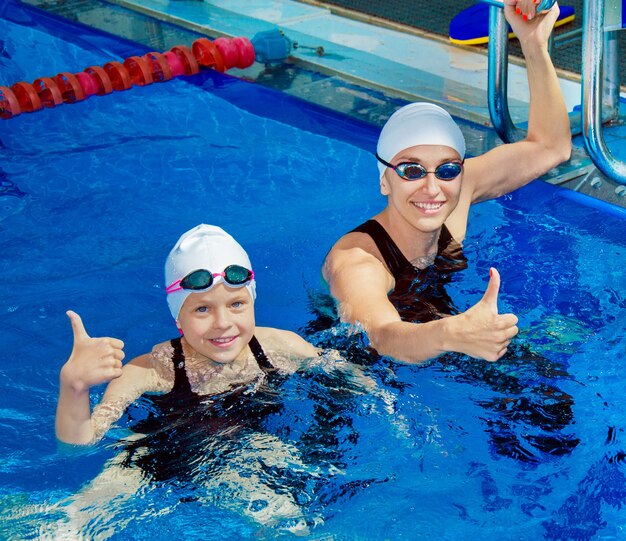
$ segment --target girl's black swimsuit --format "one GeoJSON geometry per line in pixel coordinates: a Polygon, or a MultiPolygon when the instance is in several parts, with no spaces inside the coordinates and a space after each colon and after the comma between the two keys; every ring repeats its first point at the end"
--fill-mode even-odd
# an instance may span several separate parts
{"type": "MultiPolygon", "coordinates": [[[[185,363],[185,358],[182,346],[181,337],[169,340],[174,352],[172,358],[172,362],[175,376],[173,388],[170,392],[162,395],[150,395],[150,399],[161,415],[168,415],[176,412],[183,408],[188,409],[192,405],[205,403],[207,398],[193,392],[187,375],[185,363]]],[[[252,336],[249,346],[259,366],[264,373],[268,374],[274,372],[275,370],[262,348],[256,337],[252,336]]],[[[134,427],[138,432],[142,431],[134,427]]]]}
{"type": "MultiPolygon", "coordinates": [[[[124,461],[125,466],[140,468],[154,480],[189,479],[197,475],[199,465],[217,459],[212,454],[216,438],[231,438],[240,431],[246,429],[259,430],[267,416],[280,410],[280,405],[271,391],[266,393],[256,389],[252,393],[250,385],[239,385],[227,391],[214,395],[202,396],[192,390],[185,367],[185,358],[180,337],[170,340],[173,351],[174,385],[170,392],[160,395],[146,395],[142,400],[150,412],[147,417],[131,425],[132,431],[145,435],[140,439],[127,442],[126,447],[128,454],[124,461]]],[[[260,368],[266,375],[266,381],[260,388],[267,387],[277,375],[277,371],[267,357],[257,339],[253,336],[249,344],[251,350],[260,368]]]]}

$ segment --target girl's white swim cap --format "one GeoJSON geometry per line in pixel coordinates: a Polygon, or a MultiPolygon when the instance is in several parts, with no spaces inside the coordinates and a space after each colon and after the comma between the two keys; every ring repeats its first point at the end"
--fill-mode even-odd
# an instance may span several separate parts
{"type": "MultiPolygon", "coordinates": [[[[417,145],[439,145],[451,147],[460,155],[461,159],[465,158],[466,147],[464,137],[459,127],[446,110],[434,104],[423,102],[417,102],[406,105],[394,112],[383,127],[377,145],[377,154],[388,163],[401,151],[417,145]]],[[[378,166],[381,178],[385,171],[386,166],[378,161],[378,166]]]]}
{"type": "MultiPolygon", "coordinates": [[[[252,271],[251,263],[246,252],[234,238],[219,227],[211,225],[200,224],[182,235],[168,256],[165,265],[165,283],[166,287],[183,278],[195,270],[204,269],[214,273],[221,273],[230,265],[239,265],[252,271]]],[[[185,300],[194,291],[182,289],[167,294],[167,300],[172,316],[177,319],[181,308],[185,300]]],[[[254,301],[256,297],[255,279],[245,285],[254,301]]]]}

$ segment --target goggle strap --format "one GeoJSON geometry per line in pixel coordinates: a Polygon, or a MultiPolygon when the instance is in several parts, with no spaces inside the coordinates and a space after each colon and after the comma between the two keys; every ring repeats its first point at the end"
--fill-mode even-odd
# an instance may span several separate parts
{"type": "Polygon", "coordinates": [[[166,294],[172,293],[179,290],[180,290],[184,289],[180,286],[181,280],[178,280],[166,287],[166,294]]]}

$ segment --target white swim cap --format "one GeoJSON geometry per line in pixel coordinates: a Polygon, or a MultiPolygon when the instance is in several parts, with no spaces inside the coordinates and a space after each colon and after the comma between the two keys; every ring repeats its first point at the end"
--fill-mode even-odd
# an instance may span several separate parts
{"type": "MultiPolygon", "coordinates": [[[[168,256],[165,265],[165,283],[166,287],[183,278],[191,272],[201,269],[209,270],[213,273],[222,273],[226,267],[233,264],[242,266],[252,271],[251,263],[246,252],[234,238],[219,227],[211,225],[200,224],[182,235],[168,256]]],[[[185,300],[194,291],[182,289],[167,294],[167,300],[172,316],[177,320],[181,308],[185,300]]],[[[255,283],[254,279],[245,285],[254,301],[256,297],[255,283]]]]}
{"type": "MultiPolygon", "coordinates": [[[[377,145],[377,154],[388,163],[401,151],[417,145],[441,145],[450,147],[457,151],[463,160],[466,149],[464,137],[459,127],[446,110],[434,104],[423,102],[415,102],[407,105],[394,112],[383,127],[377,145]]],[[[386,166],[378,161],[378,166],[381,178],[385,171],[386,166]]]]}

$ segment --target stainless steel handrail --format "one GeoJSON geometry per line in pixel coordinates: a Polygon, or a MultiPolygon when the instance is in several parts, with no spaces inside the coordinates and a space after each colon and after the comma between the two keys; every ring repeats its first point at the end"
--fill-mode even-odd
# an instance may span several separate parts
{"type": "Polygon", "coordinates": [[[584,14],[582,78],[582,130],[585,147],[596,167],[609,178],[620,184],[626,184],[626,163],[616,158],[604,142],[602,126],[603,109],[609,109],[609,120],[617,121],[619,117],[619,80],[616,30],[605,30],[605,7],[604,0],[584,0],[584,14]],[[607,55],[603,54],[606,47],[607,55]],[[602,78],[603,67],[605,72],[602,78]]]}
{"type": "MultiPolygon", "coordinates": [[[[605,0],[585,0],[583,19],[582,78],[581,102],[582,106],[582,133],[585,147],[595,166],[608,177],[621,184],[626,184],[626,164],[615,157],[608,148],[602,136],[602,123],[619,121],[619,97],[620,92],[618,43],[616,33],[622,26],[620,8],[612,9],[608,28],[605,28],[605,0]]],[[[520,140],[525,136],[525,132],[514,125],[511,118],[508,105],[508,25],[504,16],[502,0],[482,0],[489,4],[488,79],[488,98],[490,117],[495,130],[501,139],[508,143],[520,140]]],[[[539,9],[550,9],[556,0],[542,0],[539,9]]]]}
{"type": "Polygon", "coordinates": [[[525,137],[525,132],[514,125],[510,115],[508,103],[508,24],[504,16],[504,10],[490,2],[489,11],[488,71],[488,103],[491,120],[497,134],[504,142],[508,143],[520,140],[525,137]]]}
{"type": "MultiPolygon", "coordinates": [[[[508,24],[504,16],[502,0],[482,0],[489,4],[488,74],[488,103],[491,121],[497,134],[506,143],[522,140],[526,135],[524,131],[515,126],[510,116],[508,102],[508,24]]],[[[557,0],[542,0],[538,7],[538,11],[551,8],[557,0]]],[[[552,48],[552,36],[548,47],[552,48]]]]}

